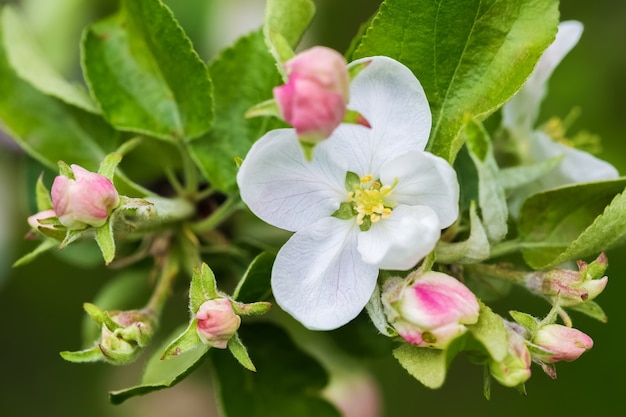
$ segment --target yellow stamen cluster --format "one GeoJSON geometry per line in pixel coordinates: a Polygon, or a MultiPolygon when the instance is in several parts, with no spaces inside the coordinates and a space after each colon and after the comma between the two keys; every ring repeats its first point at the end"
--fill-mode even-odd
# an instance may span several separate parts
{"type": "Polygon", "coordinates": [[[364,222],[364,218],[368,217],[371,223],[376,223],[381,219],[388,218],[392,212],[392,208],[396,204],[386,201],[397,182],[397,179],[393,186],[383,185],[378,181],[374,181],[372,175],[368,174],[360,178],[360,185],[355,187],[348,195],[349,201],[353,203],[353,207],[357,213],[356,222],[360,227],[364,222]]]}

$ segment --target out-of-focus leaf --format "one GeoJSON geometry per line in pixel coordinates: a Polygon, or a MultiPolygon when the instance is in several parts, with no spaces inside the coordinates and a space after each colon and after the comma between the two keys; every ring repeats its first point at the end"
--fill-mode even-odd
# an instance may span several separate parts
{"type": "Polygon", "coordinates": [[[259,301],[264,301],[270,299],[271,295],[270,278],[275,255],[265,252],[259,255],[252,261],[233,294],[233,299],[245,303],[251,303],[259,301]]]}
{"type": "Polygon", "coordinates": [[[519,222],[519,231],[522,243],[524,260],[534,269],[550,268],[569,260],[583,259],[624,243],[626,239],[626,196],[623,192],[626,185],[626,177],[610,181],[573,185],[533,195],[527,199],[522,207],[519,222]]]}
{"type": "Polygon", "coordinates": [[[279,64],[288,60],[293,56],[293,50],[299,42],[304,32],[310,23],[315,13],[315,6],[312,0],[268,0],[266,4],[264,24],[264,36],[271,53],[279,64]]]}

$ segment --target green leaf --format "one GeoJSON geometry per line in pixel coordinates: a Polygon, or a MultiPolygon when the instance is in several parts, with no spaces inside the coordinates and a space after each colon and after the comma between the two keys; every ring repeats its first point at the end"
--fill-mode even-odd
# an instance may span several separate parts
{"type": "Polygon", "coordinates": [[[37,258],[41,254],[49,250],[58,245],[59,242],[57,240],[50,238],[45,238],[34,250],[25,255],[24,255],[14,262],[13,267],[17,267],[25,265],[31,262],[37,258]]]}
{"type": "Polygon", "coordinates": [[[95,229],[95,238],[98,245],[101,251],[106,265],[111,263],[115,257],[116,248],[112,224],[110,217],[104,225],[95,229]]]}
{"type": "Polygon", "coordinates": [[[197,319],[194,318],[189,324],[187,328],[173,341],[167,346],[162,355],[161,360],[167,360],[173,358],[190,350],[197,348],[203,344],[197,333],[197,319]]]}
{"type": "Polygon", "coordinates": [[[263,32],[267,46],[279,65],[288,60],[293,56],[293,50],[298,44],[304,32],[309,25],[315,13],[315,6],[312,0],[268,0],[266,5],[263,32]]]}
{"type": "Polygon", "coordinates": [[[103,354],[98,345],[97,345],[87,349],[79,351],[64,351],[60,352],[60,356],[65,360],[71,362],[78,363],[95,362],[104,360],[103,354]]]}
{"type": "Polygon", "coordinates": [[[452,162],[463,143],[459,134],[466,116],[483,119],[500,107],[520,88],[532,71],[541,54],[554,39],[559,21],[558,0],[478,0],[456,1],[408,0],[385,0],[352,58],[385,55],[398,60],[408,66],[422,83],[431,106],[433,121],[428,150],[452,162]]]}
{"type": "Polygon", "coordinates": [[[533,182],[547,174],[557,166],[563,160],[563,155],[559,155],[530,165],[526,165],[503,168],[499,173],[498,180],[501,186],[506,190],[511,190],[533,182]]]}
{"type": "Polygon", "coordinates": [[[203,303],[208,300],[213,299],[218,297],[217,286],[214,273],[206,263],[203,263],[199,270],[194,271],[190,286],[190,311],[192,315],[196,314],[203,303]]]}
{"type": "Polygon", "coordinates": [[[83,67],[91,92],[99,103],[106,118],[119,130],[143,133],[170,141],[187,140],[201,136],[211,128],[212,118],[212,85],[205,65],[193,48],[191,43],[169,9],[160,0],[122,0],[119,12],[113,16],[95,23],[88,28],[84,34],[82,47],[83,67]]]}
{"type": "Polygon", "coordinates": [[[233,191],[236,187],[237,164],[233,161],[237,157],[244,157],[252,145],[269,128],[268,123],[276,124],[275,119],[261,118],[245,119],[244,114],[253,106],[272,97],[272,89],[280,80],[273,57],[269,53],[264,43],[262,33],[259,31],[242,38],[231,48],[227,49],[211,64],[209,69],[215,87],[214,96],[216,110],[214,127],[208,135],[189,144],[190,153],[200,169],[213,187],[221,191],[233,191]]]}
{"type": "MultiPolygon", "coordinates": [[[[109,392],[109,400],[114,404],[119,404],[134,396],[147,394],[151,392],[170,387],[181,381],[200,365],[209,348],[206,344],[194,349],[186,352],[167,360],[161,360],[162,353],[170,342],[169,339],[161,346],[156,350],[147,363],[140,384],[130,388],[109,392]]],[[[178,329],[172,334],[172,338],[180,334],[183,329],[178,329]]]]}
{"type": "Polygon", "coordinates": [[[582,259],[619,245],[626,241],[626,196],[623,192],[626,185],[626,178],[621,178],[616,180],[568,186],[533,195],[527,199],[522,207],[519,222],[519,230],[522,241],[522,252],[525,260],[533,269],[546,269],[574,259],[582,259]]]}
{"type": "Polygon", "coordinates": [[[274,254],[263,252],[252,261],[238,285],[233,294],[233,299],[245,303],[268,300],[272,297],[271,289],[270,285],[271,273],[275,257],[274,254]]]}
{"type": "Polygon", "coordinates": [[[446,351],[437,349],[419,347],[405,343],[393,350],[393,355],[407,372],[425,386],[434,389],[439,388],[444,384],[448,366],[446,351]]]}
{"type": "Polygon", "coordinates": [[[490,243],[496,243],[500,241],[506,236],[508,229],[507,223],[508,215],[508,209],[504,189],[499,182],[499,169],[493,153],[493,148],[490,137],[480,122],[473,120],[468,120],[464,127],[463,132],[469,153],[477,169],[479,193],[479,204],[484,227],[490,243]]]}
{"type": "Polygon", "coordinates": [[[450,243],[442,241],[438,241],[435,251],[436,258],[438,262],[451,264],[452,263],[466,264],[479,262],[488,258],[490,254],[490,245],[485,230],[481,221],[476,212],[475,204],[472,202],[470,209],[470,224],[471,229],[470,234],[467,240],[460,242],[450,243]]]}
{"type": "Polygon", "coordinates": [[[248,352],[246,348],[239,337],[238,333],[235,333],[228,342],[227,346],[229,350],[235,359],[245,368],[256,373],[256,369],[249,356],[248,352]]]}
{"type": "Polygon", "coordinates": [[[603,323],[608,323],[608,318],[606,314],[600,306],[594,301],[584,301],[586,302],[577,305],[568,307],[570,309],[572,309],[586,315],[599,321],[603,323]]]}
{"type": "Polygon", "coordinates": [[[54,171],[57,169],[57,161],[62,160],[79,165],[94,172],[106,154],[114,150],[117,145],[119,135],[98,116],[69,105],[34,88],[30,84],[18,77],[8,62],[4,45],[6,41],[4,34],[0,32],[0,89],[0,120],[4,128],[29,155],[54,171]]]}
{"type": "Polygon", "coordinates": [[[529,330],[532,335],[537,329],[539,322],[536,318],[529,314],[523,312],[515,311],[509,311],[510,316],[514,319],[514,321],[529,330]]]}
{"type": "Polygon", "coordinates": [[[504,323],[501,317],[484,304],[480,302],[480,309],[478,322],[474,325],[468,326],[468,330],[486,349],[493,360],[498,361],[502,361],[505,357],[508,351],[508,338],[504,323]]]}
{"type": "Polygon", "coordinates": [[[256,323],[240,327],[239,332],[258,371],[253,373],[241,367],[229,352],[214,349],[212,357],[219,390],[221,408],[224,414],[230,417],[265,417],[269,415],[273,417],[340,417],[339,412],[329,403],[318,396],[328,381],[328,377],[321,365],[310,356],[301,351],[292,341],[284,330],[271,324],[256,323]]]}
{"type": "Polygon", "coordinates": [[[34,39],[31,31],[18,13],[12,6],[3,7],[0,25],[3,32],[5,46],[8,60],[18,76],[33,87],[43,93],[54,97],[67,103],[92,113],[98,113],[97,107],[85,89],[77,84],[73,84],[64,79],[45,59],[34,39]]]}

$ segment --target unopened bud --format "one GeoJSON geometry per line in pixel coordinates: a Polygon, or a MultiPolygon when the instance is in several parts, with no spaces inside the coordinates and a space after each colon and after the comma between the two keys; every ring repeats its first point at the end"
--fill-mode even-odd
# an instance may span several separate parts
{"type": "Polygon", "coordinates": [[[55,178],[51,191],[52,202],[56,215],[61,223],[69,229],[76,230],[83,229],[88,226],[99,227],[105,223],[112,210],[120,204],[120,198],[116,189],[109,179],[99,174],[88,171],[77,165],[70,165],[74,178],[70,178],[64,175],[60,175],[55,178]]]}
{"type": "Polygon", "coordinates": [[[106,323],[102,323],[101,335],[101,339],[98,345],[106,361],[116,365],[120,365],[128,363],[134,360],[143,347],[149,343],[153,333],[153,327],[149,315],[140,310],[132,310],[128,311],[113,311],[108,313],[113,322],[121,326],[111,330],[106,323]]]}
{"type": "Polygon", "coordinates": [[[400,336],[410,343],[419,346],[444,349],[456,338],[462,335],[467,329],[465,325],[477,323],[479,313],[479,305],[475,296],[468,288],[455,278],[439,272],[430,271],[425,273],[414,272],[407,277],[409,284],[401,279],[391,279],[386,282],[383,291],[382,300],[389,323],[393,326],[400,336]]]}
{"type": "Polygon", "coordinates": [[[537,346],[543,351],[534,355],[538,360],[544,363],[554,363],[560,361],[574,361],[593,346],[593,340],[587,335],[577,329],[557,324],[547,324],[538,329],[532,341],[537,346]]]}
{"type": "Polygon", "coordinates": [[[524,337],[525,329],[518,324],[505,321],[505,327],[507,331],[508,343],[508,348],[507,353],[503,360],[497,361],[491,359],[489,362],[489,369],[490,373],[500,384],[510,387],[515,387],[520,385],[527,381],[531,375],[531,356],[524,337]]]}
{"type": "Polygon", "coordinates": [[[210,346],[222,349],[226,348],[228,342],[238,329],[242,320],[233,310],[231,302],[226,298],[216,298],[204,302],[196,313],[197,325],[196,331],[202,342],[210,346]]]}

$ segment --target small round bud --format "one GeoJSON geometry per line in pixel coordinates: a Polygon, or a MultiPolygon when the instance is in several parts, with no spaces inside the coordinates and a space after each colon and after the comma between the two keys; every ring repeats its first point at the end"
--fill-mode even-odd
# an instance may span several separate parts
{"type": "Polygon", "coordinates": [[[200,307],[196,315],[197,323],[197,333],[203,343],[216,348],[225,349],[228,342],[238,329],[242,320],[233,310],[231,302],[226,298],[216,298],[204,302],[200,307]]]}
{"type": "Polygon", "coordinates": [[[574,361],[593,346],[593,340],[587,335],[577,329],[557,324],[549,324],[541,327],[536,333],[532,341],[536,345],[542,349],[545,353],[535,355],[539,361],[546,363],[554,363],[560,361],[574,361]]]}

